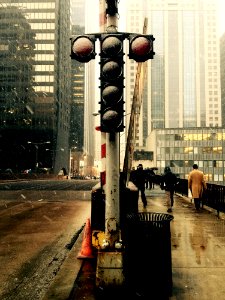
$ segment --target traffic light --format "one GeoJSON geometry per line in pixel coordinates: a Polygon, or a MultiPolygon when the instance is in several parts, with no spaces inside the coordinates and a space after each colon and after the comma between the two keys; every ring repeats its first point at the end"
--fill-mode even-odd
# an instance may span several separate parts
{"type": "Polygon", "coordinates": [[[138,62],[144,62],[149,59],[153,59],[154,54],[155,54],[153,50],[153,41],[156,39],[152,36],[154,35],[145,35],[135,34],[131,34],[129,37],[129,58],[132,59],[133,59],[138,62]]]}
{"type": "Polygon", "coordinates": [[[124,85],[123,83],[124,79],[123,69],[124,65],[123,56],[124,56],[123,49],[123,42],[125,38],[123,34],[102,34],[100,40],[101,54],[100,52],[101,59],[100,63],[101,67],[100,75],[101,83],[100,90],[101,88],[101,100],[100,102],[101,106],[100,110],[101,120],[101,132],[119,132],[123,131],[124,127],[123,123],[124,107],[123,93],[124,85]]]}
{"type": "Polygon", "coordinates": [[[90,60],[95,58],[96,55],[95,50],[95,43],[96,39],[95,35],[90,34],[88,35],[77,35],[72,37],[71,40],[71,59],[74,59],[80,62],[81,62],[85,63],[90,61],[90,60]]]}

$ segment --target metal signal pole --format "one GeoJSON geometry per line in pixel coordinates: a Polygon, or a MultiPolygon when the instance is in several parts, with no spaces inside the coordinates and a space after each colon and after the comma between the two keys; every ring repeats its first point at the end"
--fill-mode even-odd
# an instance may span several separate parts
{"type": "MultiPolygon", "coordinates": [[[[106,177],[105,194],[106,198],[105,221],[105,234],[106,242],[108,242],[110,249],[114,247],[115,242],[119,240],[119,176],[120,172],[119,155],[119,138],[120,134],[117,132],[113,132],[111,133],[106,133],[106,177]]],[[[117,32],[118,25],[117,22],[117,1],[107,0],[106,19],[107,17],[106,30],[107,33],[112,33],[117,32]]]]}
{"type": "MultiPolygon", "coordinates": [[[[100,288],[104,287],[106,288],[120,286],[122,285],[124,281],[122,253],[115,250],[116,244],[120,246],[120,230],[119,221],[120,212],[119,208],[120,204],[119,200],[120,193],[119,189],[120,163],[119,147],[120,141],[120,132],[102,132],[102,141],[106,143],[105,159],[106,163],[105,167],[106,173],[104,185],[105,199],[105,239],[100,247],[103,249],[98,252],[97,268],[96,273],[96,286],[100,288]]],[[[118,11],[117,6],[117,0],[112,1],[110,0],[106,0],[106,28],[105,26],[106,33],[113,33],[117,32],[117,15],[118,11]]],[[[102,10],[100,14],[102,17],[102,10]]]]}
{"type": "Polygon", "coordinates": [[[154,54],[153,49],[154,36],[150,35],[142,35],[134,33],[117,32],[118,24],[118,0],[100,0],[100,29],[104,29],[104,33],[93,33],[81,35],[75,35],[71,37],[71,58],[83,63],[87,63],[96,57],[95,46],[96,39],[100,39],[100,103],[100,126],[102,141],[101,149],[102,159],[105,163],[105,170],[101,173],[106,175],[101,177],[102,188],[105,195],[105,226],[104,239],[99,246],[96,275],[96,285],[101,288],[122,286],[124,282],[123,257],[124,248],[121,240],[120,207],[120,157],[119,153],[120,139],[120,134],[124,129],[124,55],[123,48],[125,39],[129,39],[129,58],[139,62],[144,62],[149,59],[153,59],[154,54]]]}

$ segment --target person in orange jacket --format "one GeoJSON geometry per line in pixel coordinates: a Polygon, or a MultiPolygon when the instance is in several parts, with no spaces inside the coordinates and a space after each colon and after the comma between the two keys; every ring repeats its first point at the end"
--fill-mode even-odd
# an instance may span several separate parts
{"type": "Polygon", "coordinates": [[[203,172],[198,169],[198,165],[196,164],[193,165],[193,170],[189,173],[188,180],[188,187],[190,190],[194,199],[194,202],[196,210],[199,211],[200,207],[200,202],[202,198],[203,191],[207,189],[207,186],[205,181],[203,172]]]}

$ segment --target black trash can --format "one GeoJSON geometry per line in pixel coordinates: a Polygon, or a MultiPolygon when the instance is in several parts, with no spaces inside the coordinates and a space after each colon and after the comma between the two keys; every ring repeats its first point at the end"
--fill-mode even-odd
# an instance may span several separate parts
{"type": "Polygon", "coordinates": [[[121,226],[123,227],[122,223],[123,224],[126,223],[126,218],[127,214],[134,213],[138,213],[138,202],[139,192],[135,185],[132,184],[132,183],[125,187],[121,186],[120,189],[120,216],[121,226]]]}
{"type": "Polygon", "coordinates": [[[159,300],[168,299],[172,292],[172,269],[171,246],[170,222],[174,217],[168,214],[147,212],[145,213],[135,213],[127,214],[126,218],[125,241],[125,245],[124,268],[127,287],[130,293],[132,298],[136,299],[135,296],[138,298],[159,300]]]}
{"type": "Polygon", "coordinates": [[[92,230],[97,230],[104,231],[105,229],[105,194],[103,194],[100,184],[98,184],[92,189],[91,196],[91,224],[92,230]]]}

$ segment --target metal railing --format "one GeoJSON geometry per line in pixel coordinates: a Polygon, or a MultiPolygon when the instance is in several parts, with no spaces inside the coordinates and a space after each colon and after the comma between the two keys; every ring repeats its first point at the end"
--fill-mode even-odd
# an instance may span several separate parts
{"type": "MultiPolygon", "coordinates": [[[[221,212],[225,213],[225,186],[218,185],[209,183],[207,183],[207,189],[203,194],[202,203],[202,207],[205,205],[216,210],[217,212],[218,217],[220,212],[221,212]]],[[[178,179],[178,183],[176,187],[176,191],[175,192],[188,197],[188,180],[186,179],[178,179]]],[[[158,184],[161,182],[161,175],[156,175],[155,179],[155,183],[158,184]]]]}

